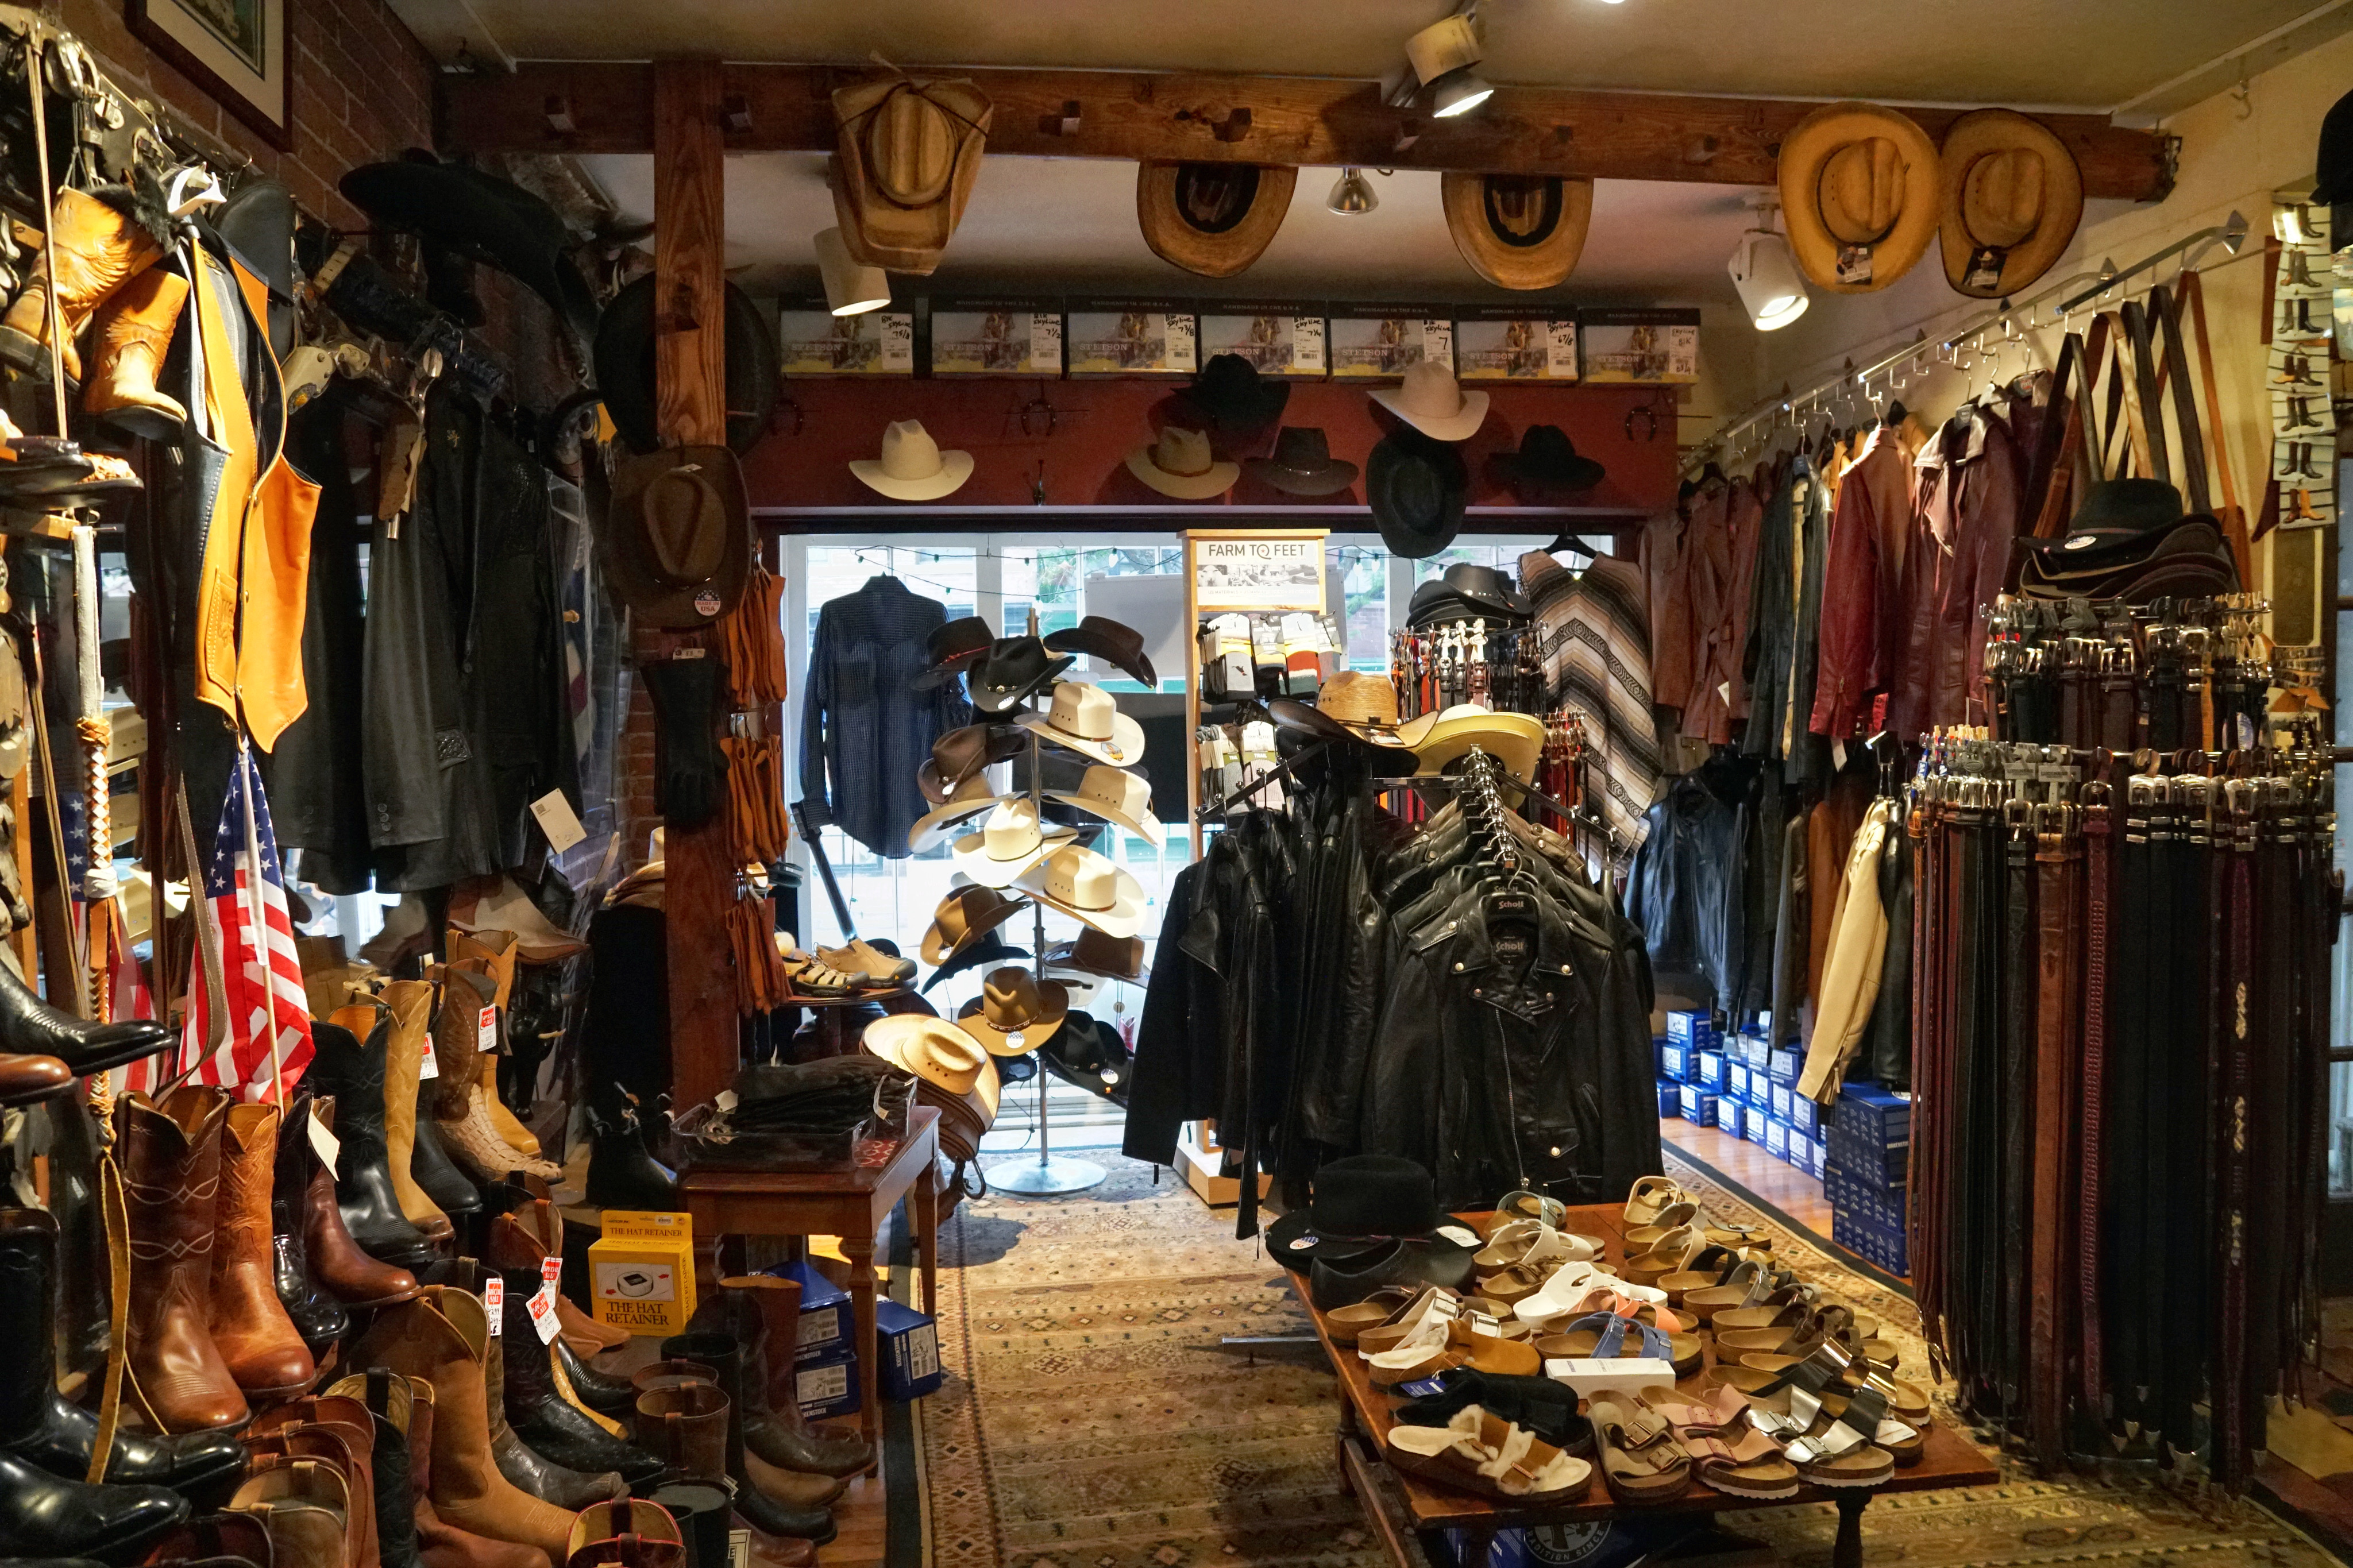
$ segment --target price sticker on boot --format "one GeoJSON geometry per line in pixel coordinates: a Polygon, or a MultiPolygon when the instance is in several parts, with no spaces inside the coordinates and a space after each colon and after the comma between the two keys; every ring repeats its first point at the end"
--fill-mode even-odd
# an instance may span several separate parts
{"type": "Polygon", "coordinates": [[[419,1078],[420,1081],[437,1079],[439,1075],[437,1056],[429,1032],[420,1038],[420,1057],[419,1078]]]}
{"type": "Polygon", "coordinates": [[[329,1173],[337,1173],[340,1149],[339,1139],[322,1123],[314,1101],[308,1115],[308,1133],[311,1145],[329,1173]]]}
{"type": "Polygon", "coordinates": [[[497,1048],[497,1016],[496,1005],[484,1005],[479,1011],[477,1024],[478,1032],[477,1051],[485,1054],[494,1053],[497,1048]]]}
{"type": "Polygon", "coordinates": [[[488,1331],[491,1336],[497,1337],[502,1334],[503,1280],[499,1277],[491,1276],[484,1279],[482,1297],[488,1321],[488,1331]]]}
{"type": "Polygon", "coordinates": [[[559,1324],[552,1290],[544,1286],[528,1300],[527,1307],[534,1327],[543,1344],[552,1342],[558,1331],[559,1324]]]}

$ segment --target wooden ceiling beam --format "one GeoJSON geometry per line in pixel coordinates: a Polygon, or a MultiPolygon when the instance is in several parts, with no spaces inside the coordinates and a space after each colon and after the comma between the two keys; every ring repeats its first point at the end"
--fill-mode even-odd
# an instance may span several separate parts
{"type": "MultiPolygon", "coordinates": [[[[923,72],[974,79],[997,104],[987,151],[994,155],[1194,160],[1578,175],[1611,179],[1769,185],[1778,142],[1816,102],[1504,86],[1475,112],[1450,121],[1383,104],[1378,83],[1353,79],[1041,69],[977,68],[923,72]]],[[[652,68],[645,64],[531,62],[512,72],[441,78],[438,130],[445,153],[651,153],[653,146],[652,68]]],[[[718,115],[728,152],[832,150],[831,89],[872,72],[839,67],[738,63],[722,67],[718,115]]],[[[2161,200],[2172,184],[2172,138],[2114,125],[2103,115],[2036,114],[2075,153],[2090,197],[2161,200]]],[[[1962,110],[1905,108],[1936,138],[1962,110]]]]}

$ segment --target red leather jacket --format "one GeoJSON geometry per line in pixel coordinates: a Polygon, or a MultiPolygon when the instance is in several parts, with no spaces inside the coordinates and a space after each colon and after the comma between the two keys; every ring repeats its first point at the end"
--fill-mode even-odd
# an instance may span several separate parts
{"type": "Polygon", "coordinates": [[[1911,527],[1910,467],[1896,431],[1883,427],[1871,434],[1863,451],[1841,480],[1831,524],[1823,591],[1817,678],[1810,729],[1834,739],[1858,735],[1869,720],[1874,694],[1887,684],[1893,665],[1888,654],[1902,598],[1902,576],[1911,527]]]}

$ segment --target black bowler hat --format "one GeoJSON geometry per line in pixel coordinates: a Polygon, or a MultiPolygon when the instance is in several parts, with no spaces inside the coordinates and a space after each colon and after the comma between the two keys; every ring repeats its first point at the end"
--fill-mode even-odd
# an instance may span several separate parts
{"type": "Polygon", "coordinates": [[[1468,479],[1461,458],[1454,447],[1402,427],[1387,436],[1371,449],[1366,470],[1366,500],[1375,522],[1388,548],[1397,555],[1415,559],[1426,558],[1445,548],[1460,531],[1467,503],[1468,479]]]}
{"type": "Polygon", "coordinates": [[[1008,711],[1027,697],[1045,688],[1075,662],[1075,656],[1051,655],[1035,635],[995,640],[985,656],[967,668],[967,691],[974,707],[983,714],[996,715],[1008,711]]]}
{"type": "Polygon", "coordinates": [[[1524,430],[1518,451],[1496,455],[1492,460],[1494,472],[1511,485],[1529,489],[1577,491],[1592,489],[1607,476],[1602,463],[1577,452],[1570,438],[1557,426],[1535,425],[1524,430]]]}
{"type": "Polygon", "coordinates": [[[1249,458],[1244,465],[1247,472],[1275,489],[1291,494],[1326,495],[1345,489],[1359,475],[1356,465],[1330,458],[1325,432],[1319,427],[1285,426],[1280,431],[1271,457],[1249,458]]]}
{"type": "Polygon", "coordinates": [[[1221,430],[1260,426],[1280,417],[1292,390],[1288,384],[1262,377],[1252,362],[1237,353],[1223,353],[1211,357],[1178,397],[1221,430]]]}
{"type": "Polygon", "coordinates": [[[1475,1233],[1438,1210],[1431,1173],[1413,1161],[1390,1156],[1356,1155],[1332,1162],[1314,1173],[1308,1207],[1283,1214],[1267,1230],[1267,1246],[1278,1263],[1303,1271],[1314,1261],[1347,1259],[1402,1239],[1429,1247],[1437,1264],[1449,1267],[1458,1251],[1465,1266],[1480,1244],[1475,1233]]]}

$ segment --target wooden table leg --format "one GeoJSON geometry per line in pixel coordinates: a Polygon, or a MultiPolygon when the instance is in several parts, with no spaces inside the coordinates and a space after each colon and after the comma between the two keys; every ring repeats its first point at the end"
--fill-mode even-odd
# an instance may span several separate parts
{"type": "Polygon", "coordinates": [[[860,1390],[860,1421],[861,1435],[873,1446],[879,1434],[879,1352],[875,1300],[876,1276],[873,1268],[874,1237],[845,1235],[839,1239],[849,1266],[848,1288],[852,1302],[858,1373],[860,1390]]]}
{"type": "Polygon", "coordinates": [[[1833,1499],[1839,1513],[1839,1526],[1831,1559],[1832,1568],[1862,1568],[1863,1555],[1861,1524],[1863,1512],[1873,1496],[1871,1490],[1841,1489],[1833,1499]]]}
{"type": "Polygon", "coordinates": [[[936,1320],[936,1272],[939,1222],[938,1214],[939,1186],[937,1159],[935,1155],[917,1176],[907,1207],[911,1221],[920,1213],[920,1226],[915,1235],[916,1251],[921,1271],[923,1312],[936,1320]]]}

